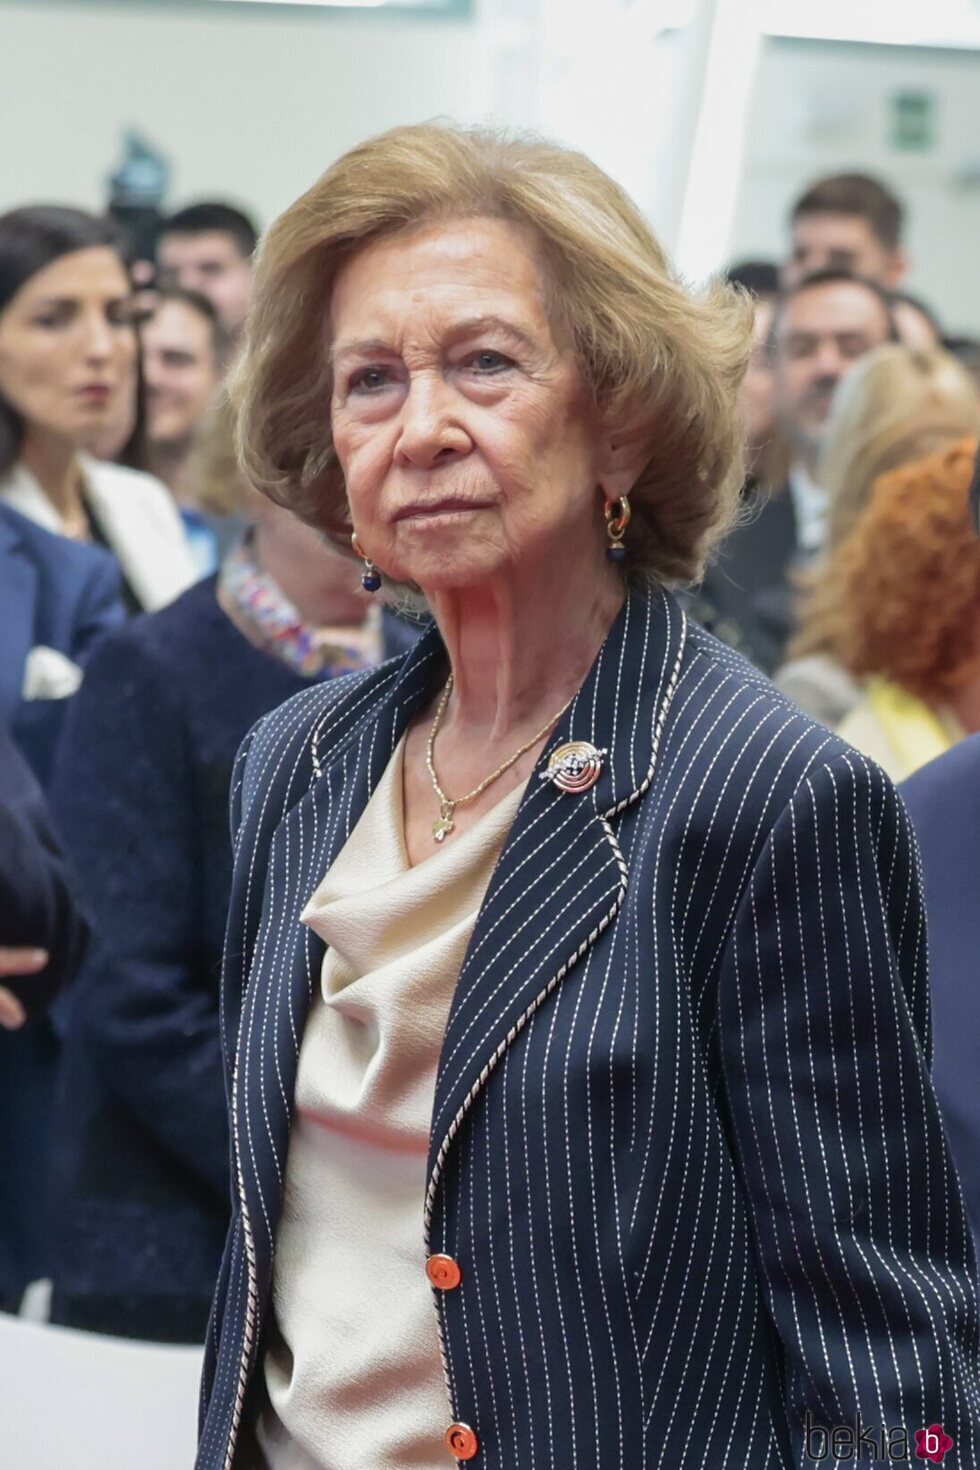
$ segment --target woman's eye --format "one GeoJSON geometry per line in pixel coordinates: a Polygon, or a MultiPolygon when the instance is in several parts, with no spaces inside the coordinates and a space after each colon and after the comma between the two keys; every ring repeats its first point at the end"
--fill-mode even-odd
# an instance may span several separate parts
{"type": "Polygon", "coordinates": [[[505,370],[513,365],[513,360],[500,353],[489,349],[485,349],[473,355],[469,360],[470,365],[480,374],[494,374],[505,370]]]}
{"type": "Polygon", "coordinates": [[[108,308],[106,314],[107,320],[112,327],[133,328],[139,324],[141,317],[134,302],[127,300],[114,304],[108,308]]]}
{"type": "Polygon", "coordinates": [[[387,385],[388,380],[385,370],[379,367],[366,367],[354,373],[349,381],[349,391],[353,393],[361,392],[366,393],[375,392],[387,385]]]}
{"type": "Polygon", "coordinates": [[[38,314],[35,320],[36,325],[46,329],[56,329],[66,326],[70,321],[73,314],[69,306],[53,308],[38,314]]]}

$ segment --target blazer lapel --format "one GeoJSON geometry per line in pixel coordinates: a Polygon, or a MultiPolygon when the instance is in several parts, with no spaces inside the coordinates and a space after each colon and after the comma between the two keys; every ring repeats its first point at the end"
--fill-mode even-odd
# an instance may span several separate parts
{"type": "Polygon", "coordinates": [[[18,463],[0,480],[0,500],[35,523],[54,534],[65,534],[65,527],[59,515],[35,478],[23,465],[18,463]]]}
{"type": "Polygon", "coordinates": [[[134,595],[143,609],[153,611],[167,604],[195,580],[196,573],[176,506],[172,504],[163,486],[159,485],[160,501],[147,497],[145,486],[121,483],[112,473],[113,467],[102,466],[87,457],[82,457],[87,499],[103,536],[115,556],[134,595]]]}
{"type": "Polygon", "coordinates": [[[627,600],[586,681],[533,773],[479,916],[459,978],[441,1056],[430,1143],[426,1233],[445,1159],[466,1114],[501,1057],[540,1005],[565,981],[620,910],[630,876],[615,835],[615,819],[650,788],[663,725],[677,681],[684,647],[686,622],[674,599],[662,593],[651,599],[637,592],[627,600]],[[586,741],[605,752],[600,780],[584,794],[565,794],[543,776],[552,750],[569,740],[586,741]]]}

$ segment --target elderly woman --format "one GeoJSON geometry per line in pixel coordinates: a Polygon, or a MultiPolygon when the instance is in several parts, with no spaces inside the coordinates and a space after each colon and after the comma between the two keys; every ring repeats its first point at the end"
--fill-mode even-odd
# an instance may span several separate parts
{"type": "Polygon", "coordinates": [[[237,859],[224,972],[236,1200],[209,1339],[199,1466],[398,1470],[469,1461],[499,1470],[636,1465],[790,1467],[836,1425],[909,1433],[939,1421],[968,1459],[980,1405],[972,1245],[927,1074],[928,1009],[920,897],[908,824],[887,779],[682,616],[666,586],[694,576],[739,487],[737,387],[749,345],[748,305],[720,286],[702,301],[684,292],[633,204],[587,159],[548,144],[429,126],[396,130],[345,155],[272,229],[259,257],[257,299],[237,383],[244,464],[255,484],[359,550],[366,585],[420,589],[436,623],[406,657],[298,696],[253,729],[232,784],[237,859]]]}

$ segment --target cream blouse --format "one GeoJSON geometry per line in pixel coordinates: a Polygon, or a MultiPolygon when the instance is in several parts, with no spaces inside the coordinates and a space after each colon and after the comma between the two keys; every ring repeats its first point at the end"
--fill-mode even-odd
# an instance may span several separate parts
{"type": "Polygon", "coordinates": [[[272,1287],[274,1325],[264,1361],[265,1396],[257,1436],[271,1470],[443,1470],[451,1461],[442,1440],[451,1416],[441,1363],[432,1290],[425,1272],[422,1223],[430,1126],[438,1063],[455,985],[487,886],[520,802],[523,787],[514,790],[474,825],[413,868],[408,863],[403,833],[401,741],[362,816],[302,916],[327,945],[319,986],[303,1035],[272,1287]]]}

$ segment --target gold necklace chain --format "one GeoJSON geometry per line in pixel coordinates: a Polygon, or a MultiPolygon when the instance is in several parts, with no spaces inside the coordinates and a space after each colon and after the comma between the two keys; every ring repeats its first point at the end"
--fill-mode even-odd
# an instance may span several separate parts
{"type": "Polygon", "coordinates": [[[440,728],[451,693],[454,681],[452,672],[448,679],[437,708],[430,731],[427,744],[426,763],[433,787],[440,801],[440,816],[432,826],[433,839],[440,844],[454,829],[454,813],[456,808],[477,798],[524,754],[542,739],[557,722],[568,708],[574,695],[562,707],[536,734],[470,792],[457,798],[450,798],[440,785],[434,765],[434,748],[436,736],[440,728]]]}

